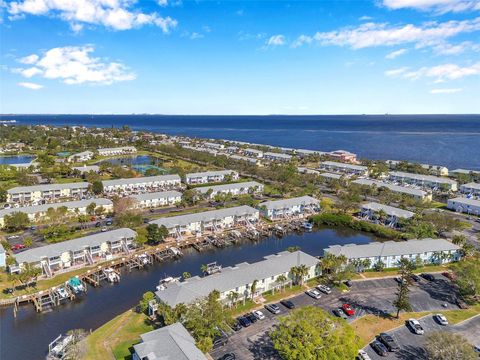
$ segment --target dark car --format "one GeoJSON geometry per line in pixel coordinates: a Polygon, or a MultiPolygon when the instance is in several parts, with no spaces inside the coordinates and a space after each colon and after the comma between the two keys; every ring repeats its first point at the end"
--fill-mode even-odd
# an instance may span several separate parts
{"type": "Polygon", "coordinates": [[[13,294],[14,290],[13,288],[6,288],[1,291],[5,294],[13,294]]]}
{"type": "Polygon", "coordinates": [[[414,274],[412,274],[411,277],[412,280],[416,282],[419,282],[421,279],[418,275],[414,274]]]}
{"type": "Polygon", "coordinates": [[[238,320],[232,325],[232,329],[235,331],[238,331],[242,329],[242,326],[238,320]]]}
{"type": "Polygon", "coordinates": [[[244,327],[247,327],[251,325],[252,323],[248,318],[244,316],[240,316],[238,319],[239,323],[244,327]]]}
{"type": "Polygon", "coordinates": [[[217,359],[219,360],[235,360],[236,358],[235,354],[233,353],[226,353],[228,354],[225,354],[221,357],[217,359]]]}
{"type": "Polygon", "coordinates": [[[251,323],[255,323],[258,320],[256,316],[252,313],[249,313],[244,316],[249,320],[250,320],[251,323]]]}
{"type": "Polygon", "coordinates": [[[279,306],[275,304],[268,304],[264,306],[267,310],[274,314],[279,314],[281,312],[279,306]]]}
{"type": "Polygon", "coordinates": [[[380,333],[377,338],[377,340],[384,344],[388,351],[394,352],[399,350],[400,349],[398,345],[393,338],[393,337],[386,333],[380,333]]]}
{"type": "Polygon", "coordinates": [[[352,283],[350,280],[346,280],[345,282],[344,280],[344,284],[348,287],[352,287],[353,284],[352,283]]]}
{"type": "Polygon", "coordinates": [[[435,281],[435,277],[431,274],[426,273],[422,273],[421,276],[422,277],[427,280],[430,281],[435,281]]]}
{"type": "Polygon", "coordinates": [[[108,220],[108,222],[107,220],[105,224],[108,226],[112,225],[112,221],[108,220]]]}
{"type": "Polygon", "coordinates": [[[284,306],[288,308],[288,309],[292,309],[295,308],[295,304],[292,301],[288,300],[282,300],[280,303],[284,306]]]}
{"type": "Polygon", "coordinates": [[[380,342],[376,340],[370,344],[370,345],[375,352],[379,355],[383,357],[389,356],[388,355],[388,351],[386,347],[380,342]]]}
{"type": "Polygon", "coordinates": [[[96,222],[95,225],[95,227],[100,227],[101,225],[101,223],[100,222],[96,222]]]}
{"type": "Polygon", "coordinates": [[[335,316],[345,319],[349,318],[347,316],[341,308],[336,309],[332,310],[332,312],[335,316]]]}
{"type": "Polygon", "coordinates": [[[228,337],[226,336],[222,336],[215,338],[213,341],[213,347],[214,349],[217,348],[224,346],[228,343],[228,337]]]}

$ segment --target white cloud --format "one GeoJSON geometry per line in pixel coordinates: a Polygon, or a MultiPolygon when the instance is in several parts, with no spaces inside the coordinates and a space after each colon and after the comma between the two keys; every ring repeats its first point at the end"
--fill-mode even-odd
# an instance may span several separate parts
{"type": "Polygon", "coordinates": [[[480,61],[472,65],[463,67],[453,63],[439,65],[431,67],[423,67],[417,70],[410,71],[406,68],[403,68],[386,71],[385,74],[392,77],[399,76],[407,79],[416,80],[422,78],[433,78],[435,83],[442,83],[447,81],[456,80],[466,77],[480,75],[480,61]]]}
{"type": "Polygon", "coordinates": [[[102,25],[113,30],[126,30],[146,25],[155,25],[161,28],[163,32],[167,33],[177,25],[177,21],[169,17],[162,17],[155,13],[146,14],[131,8],[135,1],[129,0],[23,0],[10,2],[8,6],[8,11],[12,20],[25,15],[50,16],[58,17],[68,22],[74,31],[80,31],[82,24],[102,25]]]}
{"type": "Polygon", "coordinates": [[[363,16],[358,19],[361,21],[368,21],[374,19],[370,16],[363,16]]]}
{"type": "Polygon", "coordinates": [[[407,49],[404,48],[391,52],[384,57],[387,59],[392,60],[406,53],[407,51],[407,49]]]}
{"type": "Polygon", "coordinates": [[[116,82],[134,80],[136,76],[128,70],[123,64],[116,62],[105,62],[103,59],[92,57],[91,54],[94,50],[93,46],[87,45],[79,47],[74,46],[54,48],[47,51],[40,56],[33,54],[25,58],[34,59],[36,55],[36,61],[29,63],[34,66],[27,68],[15,69],[15,71],[25,77],[30,78],[34,76],[39,76],[49,79],[57,79],[62,81],[67,84],[78,84],[87,83],[103,85],[108,85],[116,82]]]}
{"type": "Polygon", "coordinates": [[[446,39],[462,34],[480,30],[480,17],[470,20],[440,22],[442,23],[430,22],[419,25],[408,24],[404,25],[391,25],[384,23],[366,23],[362,24],[357,27],[349,27],[338,30],[327,32],[317,32],[312,38],[322,45],[348,46],[354,49],[383,46],[393,46],[412,43],[419,47],[432,46],[442,42],[446,39]]]}
{"type": "Polygon", "coordinates": [[[480,0],[383,0],[383,5],[388,8],[396,10],[406,8],[410,8],[423,11],[433,11],[442,14],[449,12],[456,12],[471,11],[480,10],[480,0]]]}
{"type": "Polygon", "coordinates": [[[204,35],[196,32],[194,32],[190,34],[189,38],[193,40],[197,39],[204,38],[204,35]]]}
{"type": "Polygon", "coordinates": [[[20,63],[27,64],[34,64],[37,60],[38,62],[38,55],[34,54],[32,54],[32,55],[24,57],[20,59],[19,60],[20,63]]]}
{"type": "Polygon", "coordinates": [[[305,35],[300,35],[291,46],[295,48],[301,46],[305,44],[310,44],[313,40],[311,36],[305,35]]]}
{"type": "Polygon", "coordinates": [[[285,44],[285,39],[284,35],[279,34],[271,36],[266,42],[266,45],[269,46],[280,46],[285,44]]]}
{"type": "Polygon", "coordinates": [[[437,89],[434,89],[430,90],[430,93],[433,94],[448,94],[457,93],[463,91],[463,89],[459,88],[441,88],[437,89]]]}
{"type": "Polygon", "coordinates": [[[20,82],[16,85],[33,90],[38,90],[44,87],[43,86],[43,85],[38,84],[29,82],[20,82]]]}
{"type": "Polygon", "coordinates": [[[465,41],[458,44],[452,44],[445,42],[440,43],[434,46],[433,49],[437,54],[444,55],[457,55],[463,53],[467,51],[476,51],[476,52],[480,51],[480,45],[469,41],[465,41]]]}
{"type": "Polygon", "coordinates": [[[158,5],[162,7],[164,7],[168,5],[168,0],[157,0],[158,5]]]}

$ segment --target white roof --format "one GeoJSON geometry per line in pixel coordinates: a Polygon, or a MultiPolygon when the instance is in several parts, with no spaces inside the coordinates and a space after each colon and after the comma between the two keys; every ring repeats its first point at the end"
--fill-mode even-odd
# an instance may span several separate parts
{"type": "Polygon", "coordinates": [[[223,176],[232,174],[237,172],[230,170],[219,170],[217,171],[208,171],[204,172],[190,173],[185,175],[187,179],[192,178],[204,177],[215,176],[223,176]]]}
{"type": "Polygon", "coordinates": [[[422,198],[426,196],[428,192],[418,189],[416,189],[403,186],[396,185],[376,180],[366,179],[358,179],[351,182],[358,185],[373,186],[374,184],[377,188],[381,187],[385,187],[389,189],[394,192],[405,193],[405,194],[414,195],[422,198]]]}
{"type": "Polygon", "coordinates": [[[460,249],[460,247],[444,239],[435,239],[428,238],[424,239],[417,239],[405,241],[397,241],[375,242],[368,244],[359,245],[353,244],[343,245],[333,245],[323,250],[336,256],[343,255],[350,259],[392,256],[410,255],[421,254],[426,252],[447,251],[455,251],[460,249]]]}
{"type": "Polygon", "coordinates": [[[176,191],[165,191],[163,192],[154,192],[138,194],[130,196],[132,198],[140,202],[143,201],[148,200],[159,199],[172,198],[181,197],[183,193],[176,191]]]}
{"type": "Polygon", "coordinates": [[[441,183],[451,184],[455,184],[458,183],[454,180],[449,179],[430,175],[426,175],[410,173],[402,172],[389,172],[390,176],[413,179],[420,181],[425,181],[441,183]]]}
{"type": "Polygon", "coordinates": [[[410,218],[414,216],[415,215],[413,212],[394,207],[374,202],[370,202],[362,205],[362,209],[368,209],[374,211],[379,211],[383,210],[387,215],[392,216],[404,218],[410,218]]]}
{"type": "Polygon", "coordinates": [[[158,182],[173,181],[171,180],[177,181],[181,180],[179,175],[175,174],[173,175],[164,175],[144,177],[130,178],[119,179],[111,180],[106,180],[102,181],[103,185],[106,186],[125,185],[136,184],[149,183],[158,182]]]}
{"type": "Polygon", "coordinates": [[[470,182],[472,183],[469,183],[461,185],[461,189],[473,189],[480,190],[480,183],[470,182]]]}
{"type": "Polygon", "coordinates": [[[350,169],[361,171],[367,171],[368,169],[368,167],[364,166],[351,164],[338,162],[329,161],[325,161],[320,164],[330,167],[334,167],[350,169]]]}
{"type": "Polygon", "coordinates": [[[75,182],[71,183],[53,184],[48,184],[28,186],[15,187],[6,191],[10,194],[35,192],[38,191],[50,191],[66,189],[77,189],[81,188],[84,189],[88,188],[89,184],[88,182],[75,182]]]}
{"type": "Polygon", "coordinates": [[[462,197],[458,197],[456,198],[448,199],[449,204],[451,202],[452,202],[463,205],[467,205],[471,206],[480,207],[480,200],[472,199],[462,197]]]}
{"type": "Polygon", "coordinates": [[[259,204],[259,207],[264,207],[268,210],[282,209],[300,205],[318,205],[320,202],[316,199],[312,197],[308,196],[301,196],[303,197],[298,197],[287,199],[276,200],[263,202],[264,203],[259,204]]]}
{"type": "Polygon", "coordinates": [[[198,192],[203,194],[207,193],[210,189],[214,192],[227,191],[235,189],[248,189],[256,187],[261,188],[259,187],[263,187],[263,185],[259,183],[254,181],[249,181],[251,182],[243,182],[226,184],[211,186],[203,186],[194,188],[194,190],[198,192]]]}

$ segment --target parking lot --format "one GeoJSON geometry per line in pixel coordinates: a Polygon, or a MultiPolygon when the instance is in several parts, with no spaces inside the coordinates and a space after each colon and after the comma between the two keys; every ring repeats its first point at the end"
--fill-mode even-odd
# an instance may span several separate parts
{"type": "Polygon", "coordinates": [[[384,357],[380,356],[368,345],[365,349],[372,359],[372,360],[387,359],[418,360],[428,360],[424,349],[425,339],[428,334],[435,331],[449,331],[457,333],[467,337],[471,341],[472,345],[480,345],[480,316],[478,316],[458,325],[454,326],[449,325],[445,326],[440,325],[434,320],[432,314],[428,316],[418,319],[421,325],[425,331],[425,335],[416,335],[406,326],[402,326],[388,333],[392,336],[399,346],[400,350],[396,352],[389,352],[388,356],[384,357]]]}
{"type": "MultiPolygon", "coordinates": [[[[320,307],[331,313],[333,309],[340,307],[344,303],[348,303],[355,309],[355,315],[349,318],[349,322],[366,314],[385,314],[394,312],[395,310],[392,304],[397,288],[397,282],[391,278],[373,280],[355,281],[349,292],[343,293],[335,289],[329,295],[323,294],[321,298],[316,300],[303,293],[295,296],[290,299],[297,307],[312,305],[320,307]]],[[[289,310],[279,303],[281,313],[275,316],[265,309],[261,309],[266,318],[236,332],[229,337],[228,343],[224,346],[214,350],[211,354],[214,359],[220,358],[223,354],[231,352],[235,353],[237,359],[247,360],[256,359],[278,359],[269,338],[268,333],[278,322],[276,317],[287,314],[289,310]]],[[[410,300],[414,311],[423,311],[447,309],[459,309],[455,303],[455,292],[449,281],[441,275],[436,275],[436,281],[432,282],[423,279],[411,287],[410,300]]]]}

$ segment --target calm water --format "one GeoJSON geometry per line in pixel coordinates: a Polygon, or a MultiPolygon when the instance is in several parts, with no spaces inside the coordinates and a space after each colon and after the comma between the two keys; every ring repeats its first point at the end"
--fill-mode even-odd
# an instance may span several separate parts
{"type": "Polygon", "coordinates": [[[228,266],[243,262],[253,262],[261,260],[264,256],[282,251],[291,246],[300,246],[303,251],[315,256],[323,254],[323,249],[333,244],[344,244],[353,243],[362,244],[372,242],[374,238],[345,229],[320,229],[322,230],[301,235],[290,235],[280,239],[272,238],[256,243],[248,242],[223,249],[200,253],[193,250],[188,252],[181,260],[177,261],[154,265],[148,270],[139,271],[135,270],[130,273],[124,273],[120,285],[110,285],[106,283],[100,288],[89,288],[88,294],[84,297],[75,301],[56,308],[52,311],[40,314],[36,313],[31,305],[22,307],[19,312],[17,318],[13,318],[12,308],[0,310],[0,359],[8,359],[37,360],[43,358],[48,347],[48,343],[60,334],[74,328],[95,329],[119,314],[134,306],[144,292],[154,290],[160,278],[167,276],[180,276],[185,270],[194,275],[200,275],[200,265],[216,261],[224,266],[228,266]]]}
{"type": "Polygon", "coordinates": [[[26,155],[21,155],[19,156],[0,156],[0,165],[19,164],[25,163],[29,163],[36,157],[32,156],[26,155]]]}
{"type": "Polygon", "coordinates": [[[378,159],[408,160],[446,166],[452,169],[459,167],[480,170],[480,115],[411,115],[359,116],[185,116],[131,115],[10,115],[0,117],[6,119],[16,119],[19,124],[80,125],[106,127],[127,125],[136,130],[148,130],[170,134],[180,134],[205,138],[220,138],[283,146],[327,151],[341,149],[352,151],[365,158],[378,159]]]}

